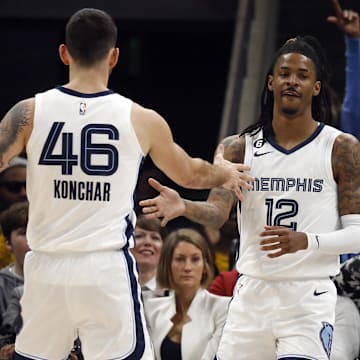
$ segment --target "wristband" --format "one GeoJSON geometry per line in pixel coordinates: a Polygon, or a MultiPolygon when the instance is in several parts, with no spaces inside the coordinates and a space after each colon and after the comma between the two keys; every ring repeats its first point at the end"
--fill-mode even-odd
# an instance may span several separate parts
{"type": "Polygon", "coordinates": [[[319,239],[318,235],[312,233],[308,233],[306,232],[308,243],[307,250],[319,250],[320,245],[319,243],[319,239]]]}

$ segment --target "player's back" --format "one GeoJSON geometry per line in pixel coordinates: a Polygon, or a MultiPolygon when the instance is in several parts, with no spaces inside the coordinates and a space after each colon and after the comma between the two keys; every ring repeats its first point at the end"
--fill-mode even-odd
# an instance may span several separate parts
{"type": "Polygon", "coordinates": [[[84,94],[60,87],[36,95],[33,129],[27,145],[28,162],[27,173],[27,190],[30,206],[27,234],[30,248],[35,251],[54,252],[59,253],[118,249],[128,244],[129,238],[129,228],[134,225],[133,198],[140,165],[144,155],[141,149],[130,119],[132,101],[111,91],[92,94],[84,94]]]}

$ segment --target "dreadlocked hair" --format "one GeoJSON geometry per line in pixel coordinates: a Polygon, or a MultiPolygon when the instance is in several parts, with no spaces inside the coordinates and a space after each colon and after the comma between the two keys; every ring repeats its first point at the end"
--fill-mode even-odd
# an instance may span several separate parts
{"type": "Polygon", "coordinates": [[[312,106],[312,114],[313,118],[330,125],[335,125],[337,121],[333,108],[334,92],[329,83],[330,73],[330,67],[323,48],[318,40],[312,36],[297,36],[294,38],[288,39],[280,49],[276,53],[266,76],[261,96],[261,109],[259,118],[257,122],[249,126],[242,131],[240,135],[247,133],[256,133],[262,129],[266,138],[273,135],[272,123],[274,100],[273,94],[268,88],[268,81],[269,75],[273,75],[273,70],[276,62],[279,57],[285,54],[292,53],[299,53],[311,59],[315,65],[317,80],[321,82],[321,88],[318,96],[313,97],[312,106]]]}

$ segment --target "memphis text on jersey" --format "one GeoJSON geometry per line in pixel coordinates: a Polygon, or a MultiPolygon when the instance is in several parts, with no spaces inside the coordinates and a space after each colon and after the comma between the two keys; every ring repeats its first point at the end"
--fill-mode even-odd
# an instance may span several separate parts
{"type": "Polygon", "coordinates": [[[266,191],[283,192],[287,192],[293,190],[300,192],[322,192],[324,179],[303,178],[287,177],[288,178],[276,177],[260,177],[255,179],[255,182],[251,185],[253,185],[253,191],[266,191]]]}

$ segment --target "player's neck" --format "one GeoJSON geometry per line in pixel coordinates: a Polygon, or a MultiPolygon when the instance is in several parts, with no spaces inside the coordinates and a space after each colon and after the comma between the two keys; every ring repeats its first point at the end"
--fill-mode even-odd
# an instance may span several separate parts
{"type": "Polygon", "coordinates": [[[83,93],[94,93],[104,91],[108,89],[108,82],[109,74],[108,70],[102,68],[97,67],[93,68],[80,69],[78,68],[70,69],[69,76],[69,82],[64,86],[74,90],[83,93]]]}
{"type": "Polygon", "coordinates": [[[306,117],[302,116],[296,118],[290,119],[284,116],[279,116],[273,119],[272,125],[274,133],[276,143],[286,149],[290,149],[303,142],[311,136],[315,131],[318,127],[319,123],[310,117],[306,117]]]}

